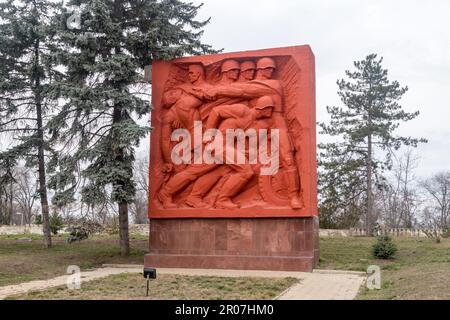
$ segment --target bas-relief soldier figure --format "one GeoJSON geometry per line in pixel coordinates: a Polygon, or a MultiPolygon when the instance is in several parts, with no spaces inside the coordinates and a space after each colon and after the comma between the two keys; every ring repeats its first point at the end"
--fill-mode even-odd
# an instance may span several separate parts
{"type": "Polygon", "coordinates": [[[228,85],[238,80],[240,69],[239,63],[235,60],[230,59],[223,62],[221,66],[221,77],[219,81],[219,85],[228,85]]]}
{"type": "MultiPolygon", "coordinates": [[[[275,61],[270,58],[262,58],[257,61],[256,69],[253,61],[245,61],[240,64],[234,60],[226,60],[221,67],[221,78],[217,85],[211,86],[204,81],[204,72],[202,66],[193,66],[189,68],[189,79],[192,85],[183,85],[178,87],[189,96],[189,99],[197,99],[196,103],[183,103],[184,98],[178,97],[182,101],[181,116],[185,121],[180,120],[183,127],[189,129],[193,127],[193,121],[198,119],[198,109],[206,99],[218,100],[211,103],[206,103],[209,107],[208,114],[226,101],[247,101],[252,111],[258,104],[258,97],[268,94],[273,104],[273,110],[271,114],[273,127],[280,130],[280,154],[282,165],[286,171],[286,179],[292,208],[296,209],[301,207],[299,196],[299,178],[293,155],[294,151],[283,112],[283,90],[280,81],[271,79],[276,68],[275,61]],[[256,71],[256,79],[252,80],[256,71]]],[[[202,198],[210,189],[224,174],[224,170],[216,169],[218,165],[201,164],[203,165],[191,165],[184,171],[172,177],[157,195],[165,208],[177,207],[172,201],[173,195],[198,178],[200,182],[194,184],[193,191],[186,200],[187,204],[193,207],[203,207],[202,198]]],[[[245,185],[254,173],[239,166],[232,169],[237,172],[244,171],[239,174],[235,174],[228,184],[232,186],[234,194],[230,195],[231,190],[227,186],[216,201],[216,208],[236,208],[235,204],[231,202],[231,198],[237,191],[235,186],[245,185]]],[[[228,110],[228,115],[237,115],[246,106],[242,104],[233,104],[220,109],[227,110],[235,106],[237,114],[228,110]]],[[[162,138],[167,138],[167,131],[171,131],[169,126],[165,133],[162,138]]],[[[170,112],[167,120],[170,122],[170,112]]],[[[205,119],[205,115],[199,118],[205,119]]],[[[174,119],[172,123],[178,123],[174,119]]],[[[166,155],[170,153],[162,152],[166,155]]]]}
{"type": "Polygon", "coordinates": [[[272,118],[275,128],[280,129],[280,157],[282,166],[286,169],[286,177],[289,195],[291,202],[291,207],[295,209],[301,208],[302,206],[299,196],[299,175],[295,161],[293,144],[289,134],[289,131],[286,120],[283,114],[283,88],[280,81],[272,79],[273,74],[276,68],[276,65],[274,60],[270,58],[261,58],[257,63],[257,71],[255,79],[255,83],[259,81],[272,87],[277,93],[271,96],[275,101],[275,106],[272,118]]]}
{"type": "MultiPolygon", "coordinates": [[[[217,128],[225,135],[227,129],[241,129],[245,131],[250,128],[257,127],[261,129],[268,129],[272,126],[266,120],[271,118],[273,108],[274,104],[271,98],[266,95],[258,99],[255,108],[251,109],[242,104],[218,106],[212,110],[207,122],[206,129],[217,128]]],[[[253,171],[251,166],[247,164],[236,164],[231,166],[232,168],[239,167],[236,173],[232,174],[221,187],[219,194],[215,203],[216,208],[234,209],[240,207],[232,202],[231,198],[249,182],[253,175],[253,171]]],[[[187,204],[193,207],[200,208],[206,206],[203,202],[203,198],[211,189],[228,171],[219,170],[223,168],[219,168],[198,178],[194,184],[191,192],[186,200],[187,204]]],[[[226,163],[225,168],[230,163],[234,162],[234,157],[230,157],[229,149],[233,147],[234,151],[230,153],[233,155],[241,150],[236,150],[233,140],[232,145],[226,144],[225,149],[226,163]]]]}
{"type": "Polygon", "coordinates": [[[206,93],[210,96],[233,96],[235,93],[237,97],[243,97],[249,99],[249,107],[254,107],[256,98],[265,95],[269,95],[273,100],[275,104],[272,117],[274,127],[280,129],[280,153],[281,163],[287,172],[285,176],[287,184],[291,207],[297,209],[302,207],[301,201],[299,197],[299,177],[297,168],[295,163],[293,142],[290,137],[287,124],[283,114],[283,88],[280,81],[272,78],[276,67],[275,61],[270,58],[266,57],[258,60],[256,67],[257,70],[255,79],[246,83],[234,83],[227,87],[213,87],[206,93]]]}
{"type": "Polygon", "coordinates": [[[200,109],[201,120],[206,120],[208,116],[210,111],[215,107],[221,105],[242,103],[246,104],[248,102],[241,98],[241,90],[233,87],[232,85],[237,82],[240,75],[241,69],[241,65],[237,61],[232,59],[228,59],[222,63],[220,70],[220,80],[211,88],[216,88],[216,90],[220,90],[222,94],[218,99],[210,102],[205,103],[200,109]]]}
{"type": "Polygon", "coordinates": [[[256,67],[255,63],[253,61],[249,60],[247,61],[243,61],[240,65],[240,70],[239,75],[238,82],[247,82],[253,80],[255,75],[256,67]]]}
{"type": "MultiPolygon", "coordinates": [[[[181,108],[183,111],[180,117],[189,121],[184,121],[180,124],[176,117],[175,111],[178,111],[177,104],[172,108],[173,112],[168,112],[164,120],[162,139],[164,141],[169,141],[172,130],[183,127],[191,131],[191,136],[193,136],[192,129],[193,131],[194,121],[200,120],[200,116],[197,109],[199,104],[191,104],[182,100],[178,103],[189,107],[181,108]]],[[[223,62],[221,66],[221,78],[216,86],[227,88],[230,84],[234,82],[241,76],[240,81],[249,81],[253,79],[255,74],[256,66],[253,61],[245,61],[240,64],[236,61],[231,59],[223,62]]],[[[218,168],[200,178],[200,183],[196,183],[192,193],[185,201],[187,205],[197,208],[207,206],[203,203],[202,198],[217,181],[230,171],[227,166],[222,166],[218,168]],[[207,184],[212,186],[205,191],[203,190],[207,184]]],[[[189,77],[192,84],[198,86],[203,86],[205,90],[204,69],[200,66],[193,66],[189,67],[189,77]]],[[[166,162],[163,172],[170,173],[173,167],[170,163],[170,154],[169,145],[166,143],[163,152],[163,156],[166,162]]],[[[166,100],[172,104],[174,99],[182,99],[179,93],[180,89],[175,89],[176,93],[169,92],[170,94],[163,101],[163,105],[169,105],[166,100]]],[[[165,206],[172,207],[173,205],[170,197],[164,197],[164,195],[160,195],[165,201],[165,206]]],[[[224,100],[209,104],[213,107],[228,102],[237,102],[236,99],[229,101],[224,100]]],[[[233,97],[240,94],[240,91],[237,92],[230,89],[226,92],[233,97]]],[[[208,170],[206,166],[205,168],[191,168],[197,174],[201,174],[203,169],[208,170]]],[[[195,91],[193,96],[198,96],[200,92],[195,91]]],[[[222,201],[218,200],[218,206],[221,206],[222,201]]],[[[230,207],[229,201],[227,206],[230,207]]],[[[228,95],[225,92],[224,96],[228,95]]]]}
{"type": "MultiPolygon", "coordinates": [[[[198,208],[206,206],[202,201],[204,196],[215,184],[223,175],[212,171],[217,168],[222,166],[230,168],[230,175],[222,186],[219,194],[215,202],[215,207],[222,209],[237,209],[239,206],[231,201],[231,198],[239,192],[248,182],[253,177],[254,172],[250,164],[246,163],[242,164],[235,164],[233,159],[225,159],[225,164],[220,164],[216,163],[210,164],[195,164],[189,165],[186,169],[172,177],[164,187],[158,192],[158,197],[165,208],[171,208],[176,207],[172,200],[172,196],[192,182],[195,181],[192,191],[185,201],[188,205],[198,208]]],[[[217,106],[212,110],[207,122],[205,129],[218,128],[224,135],[227,129],[241,129],[245,130],[249,128],[261,119],[266,119],[271,117],[274,104],[270,97],[261,97],[252,109],[242,104],[217,106]]],[[[234,143],[229,146],[225,141],[224,150],[225,156],[228,157],[231,153],[226,150],[234,148],[234,143]]],[[[234,150],[233,155],[238,151],[234,150]]]]}
{"type": "Polygon", "coordinates": [[[205,80],[205,74],[203,66],[194,64],[188,67],[188,78],[190,83],[177,86],[169,90],[164,94],[162,103],[163,107],[170,109],[163,118],[162,127],[162,136],[161,146],[163,158],[165,163],[163,168],[163,172],[168,173],[172,172],[173,167],[170,156],[171,155],[170,144],[166,142],[170,140],[172,131],[176,129],[183,128],[188,129],[193,138],[194,123],[201,120],[198,108],[203,104],[206,98],[202,91],[211,86],[205,80]]]}

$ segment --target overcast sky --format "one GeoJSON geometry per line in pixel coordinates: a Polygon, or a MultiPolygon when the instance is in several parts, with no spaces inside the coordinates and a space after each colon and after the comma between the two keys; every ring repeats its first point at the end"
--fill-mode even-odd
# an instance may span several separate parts
{"type": "Polygon", "coordinates": [[[227,52],[307,44],[311,46],[316,58],[317,121],[327,120],[326,105],[341,105],[337,95],[336,79],[344,77],[344,70],[351,68],[354,60],[360,60],[370,53],[377,53],[384,57],[384,67],[389,70],[389,78],[409,87],[401,103],[407,111],[421,110],[420,116],[411,122],[401,125],[397,133],[427,138],[429,143],[419,147],[416,151],[421,158],[418,174],[424,176],[442,170],[450,170],[450,0],[415,1],[409,0],[384,1],[358,0],[305,0],[301,1],[287,0],[194,0],[194,4],[204,2],[198,18],[211,17],[211,23],[206,27],[203,41],[212,45],[217,49],[223,48],[227,52]]]}

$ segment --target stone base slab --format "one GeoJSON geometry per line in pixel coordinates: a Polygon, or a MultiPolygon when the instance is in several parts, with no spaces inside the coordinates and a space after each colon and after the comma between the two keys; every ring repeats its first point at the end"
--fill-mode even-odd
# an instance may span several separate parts
{"type": "Polygon", "coordinates": [[[319,254],[318,217],[298,218],[271,218],[249,219],[151,219],[150,224],[150,249],[144,260],[145,267],[230,269],[257,270],[311,271],[318,262],[319,254]]]}

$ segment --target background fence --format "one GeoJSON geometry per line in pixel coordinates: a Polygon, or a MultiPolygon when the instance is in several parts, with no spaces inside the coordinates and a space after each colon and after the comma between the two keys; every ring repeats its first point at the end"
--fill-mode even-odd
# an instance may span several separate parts
{"type": "MultiPolygon", "coordinates": [[[[26,225],[24,226],[0,226],[0,235],[36,234],[42,234],[42,226],[36,225],[32,225],[30,226],[26,225]]],[[[320,229],[319,233],[321,237],[329,237],[340,236],[344,237],[357,236],[367,236],[366,230],[361,228],[353,228],[351,229],[320,229]]],[[[426,237],[426,231],[432,231],[434,230],[415,229],[397,228],[395,229],[386,229],[380,230],[380,234],[384,234],[397,237],[426,237]]],[[[149,235],[149,226],[146,224],[133,224],[129,226],[130,233],[145,235],[149,235]]],[[[438,234],[442,234],[443,230],[437,230],[438,234]]],[[[64,229],[59,232],[64,233],[64,229]]]]}
{"type": "MultiPolygon", "coordinates": [[[[429,229],[418,229],[396,228],[389,229],[382,229],[378,232],[381,234],[398,237],[427,237],[426,232],[431,232],[436,231],[429,229]]],[[[340,236],[344,237],[355,236],[367,236],[367,233],[365,229],[357,228],[350,229],[320,229],[319,234],[323,237],[327,237],[340,236]]],[[[442,234],[444,230],[436,230],[439,235],[442,234]]]]}
{"type": "MultiPolygon", "coordinates": [[[[17,226],[0,226],[0,235],[10,235],[31,234],[36,234],[43,235],[42,225],[31,225],[17,226]]],[[[134,234],[147,235],[149,234],[149,226],[146,224],[131,224],[129,228],[130,233],[134,234]]],[[[68,231],[64,228],[58,232],[61,233],[65,233],[68,231]]]]}

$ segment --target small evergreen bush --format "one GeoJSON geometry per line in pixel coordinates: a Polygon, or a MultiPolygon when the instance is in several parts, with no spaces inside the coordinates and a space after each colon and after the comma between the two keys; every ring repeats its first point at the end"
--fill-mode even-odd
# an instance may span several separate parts
{"type": "Polygon", "coordinates": [[[59,231],[63,228],[63,220],[61,216],[56,212],[53,212],[50,217],[50,222],[49,220],[50,225],[50,229],[53,234],[53,235],[57,235],[59,231]]]}
{"type": "Polygon", "coordinates": [[[397,251],[397,247],[395,243],[393,241],[391,237],[384,235],[386,236],[380,236],[377,238],[377,242],[373,245],[373,254],[375,258],[383,259],[387,259],[392,258],[397,251]]]}
{"type": "Polygon", "coordinates": [[[36,216],[34,222],[34,224],[38,225],[42,225],[43,221],[42,223],[42,214],[41,216],[40,214],[36,216]]]}
{"type": "Polygon", "coordinates": [[[81,241],[89,238],[90,235],[103,231],[103,226],[97,222],[85,220],[86,219],[79,219],[81,220],[77,221],[75,225],[68,227],[69,235],[67,242],[70,244],[76,241],[81,241]]]}
{"type": "Polygon", "coordinates": [[[443,230],[442,237],[445,238],[450,238],[450,225],[448,225],[444,227],[443,230]]]}

